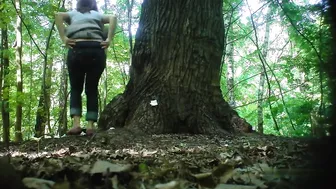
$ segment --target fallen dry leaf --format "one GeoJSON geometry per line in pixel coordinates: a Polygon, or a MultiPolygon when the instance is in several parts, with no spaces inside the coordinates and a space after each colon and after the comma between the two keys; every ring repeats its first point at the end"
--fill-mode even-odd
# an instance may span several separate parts
{"type": "Polygon", "coordinates": [[[179,186],[179,182],[175,181],[173,181],[163,184],[159,184],[155,185],[155,189],[177,189],[181,188],[179,186]]]}
{"type": "Polygon", "coordinates": [[[92,168],[90,172],[92,174],[99,173],[103,173],[104,176],[108,169],[110,173],[114,173],[127,171],[131,169],[132,165],[128,164],[113,164],[107,161],[97,160],[99,161],[96,161],[92,168]]]}
{"type": "Polygon", "coordinates": [[[22,181],[25,186],[32,189],[52,189],[53,185],[54,187],[55,182],[53,181],[47,180],[36,178],[27,177],[22,180],[22,181]]]}
{"type": "Polygon", "coordinates": [[[239,185],[226,184],[220,184],[214,189],[256,189],[259,187],[255,186],[239,185]]]}

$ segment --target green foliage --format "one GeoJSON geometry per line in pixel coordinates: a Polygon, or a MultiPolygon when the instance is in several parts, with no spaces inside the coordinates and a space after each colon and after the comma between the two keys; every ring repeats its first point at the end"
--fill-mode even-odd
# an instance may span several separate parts
{"type": "MultiPolygon", "coordinates": [[[[278,135],[293,136],[306,136],[311,134],[311,113],[319,112],[327,118],[329,101],[328,100],[329,90],[326,85],[326,78],[324,74],[320,74],[320,62],[325,63],[331,52],[330,44],[331,37],[323,8],[320,4],[316,5],[298,5],[291,1],[282,1],[282,7],[278,5],[276,1],[271,1],[265,6],[261,6],[267,1],[261,1],[258,8],[253,4],[253,18],[256,25],[256,37],[252,24],[246,1],[236,0],[224,0],[223,13],[225,27],[225,45],[234,44],[234,56],[234,92],[236,103],[235,110],[256,128],[258,121],[258,92],[261,68],[260,53],[263,49],[266,22],[271,24],[270,41],[267,49],[268,55],[265,59],[267,64],[266,68],[269,81],[265,81],[265,89],[263,93],[263,113],[265,133],[278,135]],[[275,130],[275,119],[279,127],[279,131],[275,130]],[[269,8],[271,17],[265,19],[269,8]],[[261,49],[257,49],[256,44],[257,42],[261,49]]],[[[35,116],[38,109],[38,98],[41,93],[44,57],[48,53],[48,60],[53,66],[51,79],[46,83],[50,84],[51,102],[50,112],[51,126],[51,132],[56,133],[60,124],[60,115],[64,108],[61,103],[63,94],[61,89],[64,78],[60,78],[66,70],[62,70],[66,56],[66,51],[59,37],[56,29],[52,30],[49,47],[47,42],[54,19],[54,12],[69,10],[69,7],[61,8],[59,2],[54,0],[31,1],[22,0],[23,37],[23,93],[16,94],[16,77],[15,50],[12,46],[15,40],[16,11],[11,3],[0,4],[0,29],[8,25],[9,44],[10,48],[2,53],[11,60],[8,77],[10,88],[10,107],[11,131],[13,136],[16,113],[15,108],[17,102],[22,103],[23,107],[23,132],[25,140],[34,135],[35,116]]],[[[130,47],[128,31],[127,3],[123,0],[117,0],[117,5],[113,6],[109,3],[101,7],[105,13],[118,15],[118,27],[112,46],[108,50],[107,73],[104,72],[99,84],[100,110],[115,96],[123,92],[128,81],[128,69],[130,65],[130,47]]],[[[221,85],[223,96],[227,101],[229,94],[226,75],[228,69],[225,63],[222,68],[221,85]]],[[[135,1],[132,11],[132,28],[136,28],[140,13],[141,1],[135,1]]],[[[225,54],[224,63],[228,60],[229,54],[225,54]]],[[[83,95],[83,106],[87,99],[83,95]]],[[[146,170],[145,164],[139,169],[146,170]]],[[[132,34],[134,43],[135,30],[132,34]]],[[[249,0],[250,5],[256,2],[249,0]]],[[[70,118],[67,125],[71,125],[70,118]]],[[[69,102],[69,96],[65,99],[69,102]]],[[[67,90],[69,93],[69,82],[67,90]]]]}
{"type": "MultiPolygon", "coordinates": [[[[268,56],[264,57],[267,63],[266,67],[269,82],[265,79],[263,98],[263,105],[264,131],[270,134],[292,136],[305,136],[311,134],[311,125],[310,114],[318,111],[320,106],[324,107],[329,103],[328,98],[329,90],[326,85],[326,78],[324,73],[319,74],[321,69],[320,65],[327,60],[331,50],[330,46],[331,36],[329,32],[329,26],[324,23],[325,15],[320,4],[314,5],[298,5],[291,1],[283,1],[280,7],[276,1],[271,1],[267,7],[262,5],[267,2],[261,2],[258,6],[251,6],[253,2],[249,1],[253,14],[253,19],[256,26],[256,31],[254,31],[248,10],[247,4],[244,2],[233,12],[229,3],[233,4],[237,1],[226,0],[226,10],[233,13],[234,17],[239,14],[240,19],[236,20],[230,28],[225,29],[229,31],[227,42],[234,42],[235,51],[234,55],[235,63],[235,89],[236,109],[242,117],[243,117],[256,128],[258,121],[257,105],[261,63],[258,50],[256,47],[256,42],[261,46],[264,42],[265,30],[265,26],[267,22],[271,24],[270,42],[267,51],[268,56]],[[266,17],[267,9],[271,9],[271,18],[267,20],[266,17]],[[279,131],[275,130],[275,119],[279,127],[279,131]],[[259,40],[256,41],[255,32],[259,40]],[[323,101],[321,101],[321,95],[323,95],[323,101]]],[[[228,100],[228,93],[226,85],[226,76],[227,68],[224,61],[222,81],[221,81],[224,98],[228,100]]]]}
{"type": "MultiPolygon", "coordinates": [[[[67,71],[61,69],[65,62],[66,55],[67,51],[59,38],[56,28],[51,32],[51,28],[54,21],[55,12],[69,10],[69,6],[65,9],[60,7],[59,1],[24,1],[22,2],[23,36],[22,34],[23,43],[23,86],[24,92],[19,94],[16,91],[16,75],[15,54],[15,48],[10,47],[16,38],[14,29],[16,21],[16,12],[12,3],[0,4],[3,11],[0,17],[0,25],[1,29],[6,23],[8,27],[9,42],[10,50],[4,51],[4,55],[9,57],[10,61],[10,65],[8,78],[10,87],[10,93],[9,102],[11,126],[11,136],[13,140],[16,111],[16,102],[22,103],[23,109],[22,129],[25,140],[31,137],[35,134],[34,128],[36,113],[43,110],[38,108],[38,102],[41,91],[43,72],[44,56],[48,53],[48,61],[53,65],[51,80],[46,80],[46,84],[51,86],[49,90],[51,95],[50,114],[50,122],[51,134],[56,134],[60,121],[60,115],[64,108],[60,103],[63,101],[60,88],[62,81],[61,74],[67,71]],[[47,42],[50,32],[52,36],[48,48],[47,42]]],[[[101,102],[105,99],[107,104],[116,95],[123,92],[128,79],[127,68],[129,64],[130,57],[128,35],[124,27],[127,26],[127,19],[123,19],[119,18],[126,11],[118,12],[119,9],[109,9],[105,11],[109,13],[112,12],[118,16],[118,23],[117,33],[114,39],[113,44],[108,51],[107,72],[107,77],[103,76],[100,83],[99,90],[101,102]],[[105,82],[107,82],[107,86],[105,89],[105,82]]],[[[139,1],[135,1],[133,17],[133,21],[136,25],[139,12],[139,1]]],[[[69,107],[69,94],[66,99],[68,102],[67,111],[68,125],[71,125],[68,107],[69,107]]],[[[120,1],[116,7],[125,7],[125,1],[120,1]]],[[[83,107],[85,113],[85,106],[86,100],[85,95],[83,95],[83,107]]],[[[2,122],[0,122],[0,134],[2,131],[2,122]]],[[[105,107],[102,103],[100,109],[105,107]]],[[[70,88],[68,83],[68,93],[70,88]]],[[[65,5],[70,4],[66,2],[65,5]]],[[[112,6],[107,7],[112,8],[112,6]]]]}

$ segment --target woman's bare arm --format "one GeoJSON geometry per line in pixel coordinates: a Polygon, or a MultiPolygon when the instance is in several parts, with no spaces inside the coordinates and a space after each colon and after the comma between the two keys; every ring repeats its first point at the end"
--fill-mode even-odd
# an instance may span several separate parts
{"type": "Polygon", "coordinates": [[[103,24],[109,24],[108,34],[107,39],[107,41],[111,41],[113,39],[115,32],[117,23],[117,19],[116,16],[110,15],[104,15],[102,20],[103,24]]]}
{"type": "Polygon", "coordinates": [[[64,23],[65,21],[70,19],[69,14],[67,13],[61,12],[57,12],[55,16],[55,23],[59,33],[60,37],[62,41],[66,46],[71,48],[72,47],[70,46],[75,44],[75,41],[73,39],[69,39],[66,35],[65,37],[65,28],[64,23]]]}
{"type": "Polygon", "coordinates": [[[69,19],[70,18],[68,13],[61,12],[57,12],[59,13],[56,13],[55,18],[55,23],[59,33],[60,37],[62,40],[63,42],[66,38],[65,33],[65,30],[64,21],[69,19]]]}

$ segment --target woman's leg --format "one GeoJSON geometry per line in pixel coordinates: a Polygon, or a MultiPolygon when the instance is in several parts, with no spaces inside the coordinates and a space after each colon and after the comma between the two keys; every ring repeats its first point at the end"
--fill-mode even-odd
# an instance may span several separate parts
{"type": "Polygon", "coordinates": [[[95,49],[96,55],[94,59],[93,58],[93,63],[87,68],[89,68],[86,73],[85,87],[85,91],[87,98],[87,110],[86,119],[88,122],[88,129],[92,129],[94,122],[97,122],[98,116],[98,86],[100,78],[105,68],[106,64],[106,55],[104,50],[97,48],[99,49],[95,49]]]}
{"type": "Polygon", "coordinates": [[[72,119],[73,117],[73,128],[67,133],[70,134],[80,134],[81,130],[80,125],[80,120],[82,112],[82,102],[81,93],[82,95],[84,81],[85,73],[81,66],[80,65],[80,58],[77,56],[80,54],[78,49],[74,48],[69,50],[67,61],[67,65],[69,76],[71,90],[70,91],[70,115],[72,119]]]}

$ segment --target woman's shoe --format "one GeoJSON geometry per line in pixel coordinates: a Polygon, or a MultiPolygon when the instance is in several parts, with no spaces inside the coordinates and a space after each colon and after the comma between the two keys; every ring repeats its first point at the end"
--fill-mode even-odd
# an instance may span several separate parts
{"type": "Polygon", "coordinates": [[[70,129],[67,133],[67,135],[80,135],[82,131],[82,128],[80,127],[74,127],[70,129]]]}
{"type": "Polygon", "coordinates": [[[95,132],[94,133],[94,129],[90,128],[91,129],[86,129],[86,135],[89,136],[93,136],[95,132]]]}

